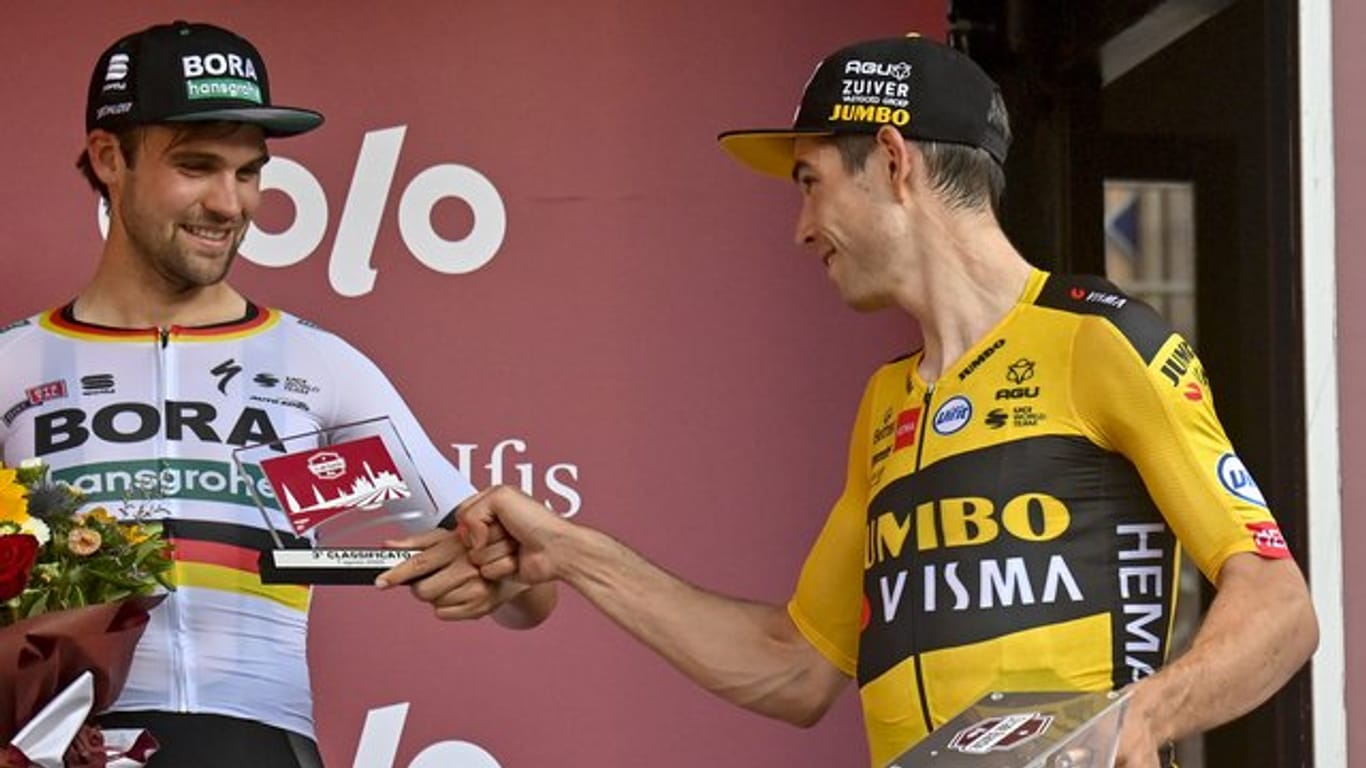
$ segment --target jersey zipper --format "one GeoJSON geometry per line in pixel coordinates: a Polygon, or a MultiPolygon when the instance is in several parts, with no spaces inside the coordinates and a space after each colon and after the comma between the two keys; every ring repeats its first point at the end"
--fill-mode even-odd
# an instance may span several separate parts
{"type": "MultiPolygon", "coordinates": [[[[183,616],[178,601],[172,599],[165,602],[169,635],[167,645],[171,662],[170,687],[172,711],[181,712],[189,711],[189,694],[186,683],[187,673],[185,661],[187,650],[184,646],[186,635],[183,616]]],[[[173,327],[159,328],[157,354],[159,370],[157,375],[159,408],[162,414],[167,413],[167,403],[176,384],[174,380],[174,351],[168,347],[173,327]]],[[[166,429],[158,431],[157,466],[159,479],[167,468],[170,447],[166,438],[166,429]]],[[[157,499],[162,500],[162,493],[158,490],[157,499]]]]}
{"type": "MultiPolygon", "coordinates": [[[[933,726],[928,701],[927,684],[922,665],[922,650],[916,636],[918,632],[919,622],[914,620],[911,625],[912,642],[916,650],[913,657],[917,683],[917,692],[923,720],[927,735],[933,731],[933,726]]],[[[931,421],[930,407],[937,384],[931,383],[927,387],[923,400],[921,423],[917,428],[917,439],[915,460],[912,475],[920,472],[924,446],[931,421]]]]}

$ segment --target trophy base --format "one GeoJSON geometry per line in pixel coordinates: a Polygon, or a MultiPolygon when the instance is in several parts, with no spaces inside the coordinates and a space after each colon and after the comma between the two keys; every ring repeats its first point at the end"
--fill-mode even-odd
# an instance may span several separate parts
{"type": "Polygon", "coordinates": [[[371,585],[381,573],[405,561],[416,552],[409,550],[374,548],[315,548],[311,549],[287,549],[262,551],[258,562],[261,581],[266,584],[330,585],[371,585]]]}

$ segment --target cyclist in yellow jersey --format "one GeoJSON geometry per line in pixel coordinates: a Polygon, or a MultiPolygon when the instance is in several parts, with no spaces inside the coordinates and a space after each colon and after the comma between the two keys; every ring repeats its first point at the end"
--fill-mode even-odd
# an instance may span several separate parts
{"type": "MultiPolygon", "coordinates": [[[[739,705],[802,725],[814,723],[853,677],[859,681],[873,766],[882,766],[991,690],[1107,690],[1133,686],[1117,765],[1158,766],[1161,745],[1234,718],[1266,700],[1305,662],[1317,644],[1317,624],[1304,581],[1257,487],[1236,455],[1215,414],[1211,390],[1194,351],[1150,309],[1101,279],[1052,275],[1030,268],[996,223],[1010,130],[998,88],[967,56],[920,37],[902,37],[854,44],[824,59],[810,80],[791,129],[723,133],[723,147],[751,169],[797,182],[803,201],[795,238],[818,259],[846,303],[859,310],[899,307],[920,323],[924,348],[877,370],[867,386],[850,439],[845,488],[809,555],[787,607],[744,602],[706,592],[663,572],[605,534],[561,520],[513,489],[491,489],[462,505],[461,518],[485,577],[565,581],[698,683],[739,705]],[[1165,667],[1181,556],[1190,556],[1219,591],[1189,652],[1165,667]],[[515,539],[482,546],[491,529],[515,539]]],[[[434,549],[386,575],[395,582],[443,564],[434,549]]]]}

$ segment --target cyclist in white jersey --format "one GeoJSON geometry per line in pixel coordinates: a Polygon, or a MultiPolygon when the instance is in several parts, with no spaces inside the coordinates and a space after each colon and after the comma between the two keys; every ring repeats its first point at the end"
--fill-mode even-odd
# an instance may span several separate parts
{"type": "MultiPolygon", "coordinates": [[[[124,36],[101,56],[92,75],[87,108],[87,143],[78,165],[109,206],[110,230],[95,275],[74,301],[0,330],[0,460],[10,467],[31,456],[51,465],[54,477],[84,490],[88,503],[118,510],[120,501],[150,485],[175,548],[175,591],[153,612],[122,694],[102,723],[149,728],[162,745],[151,766],[321,766],[314,733],[305,638],[310,592],[305,586],[262,584],[256,558],[269,544],[268,532],[250,489],[260,478],[240,475],[230,457],[235,447],[379,416],[391,418],[432,496],[441,509],[451,509],[475,491],[429,440],[393,386],[373,363],[342,339],[279,310],[255,305],[223,281],[260,198],[259,173],[268,158],[265,138],[300,134],[323,122],[315,111],[271,106],[264,63],[249,41],[213,25],[176,22],[124,36]]],[[[503,625],[520,628],[538,624],[555,605],[553,589],[494,587],[464,560],[431,577],[451,596],[440,609],[447,618],[474,618],[491,613],[503,625]]]]}

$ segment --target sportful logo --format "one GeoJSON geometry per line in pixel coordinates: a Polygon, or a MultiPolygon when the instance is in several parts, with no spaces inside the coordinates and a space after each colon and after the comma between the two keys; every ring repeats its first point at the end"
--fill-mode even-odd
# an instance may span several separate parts
{"type": "Polygon", "coordinates": [[[1256,484],[1247,468],[1237,456],[1231,452],[1224,454],[1219,458],[1216,471],[1219,479],[1224,488],[1234,497],[1261,507],[1267,506],[1264,496],[1256,484]]]}
{"type": "MultiPolygon", "coordinates": [[[[126,53],[116,53],[111,55],[108,61],[103,85],[100,93],[125,92],[129,89],[126,80],[130,71],[130,56],[126,53]]],[[[100,120],[110,116],[124,114],[130,111],[133,106],[131,100],[101,105],[96,111],[95,119],[100,120]]]]}
{"type": "Polygon", "coordinates": [[[113,374],[90,374],[80,378],[83,394],[86,395],[114,394],[115,390],[115,382],[113,374]]]}
{"type": "Polygon", "coordinates": [[[129,55],[125,53],[116,53],[111,56],[108,62],[105,78],[106,83],[124,80],[129,73],[129,55]]]}

